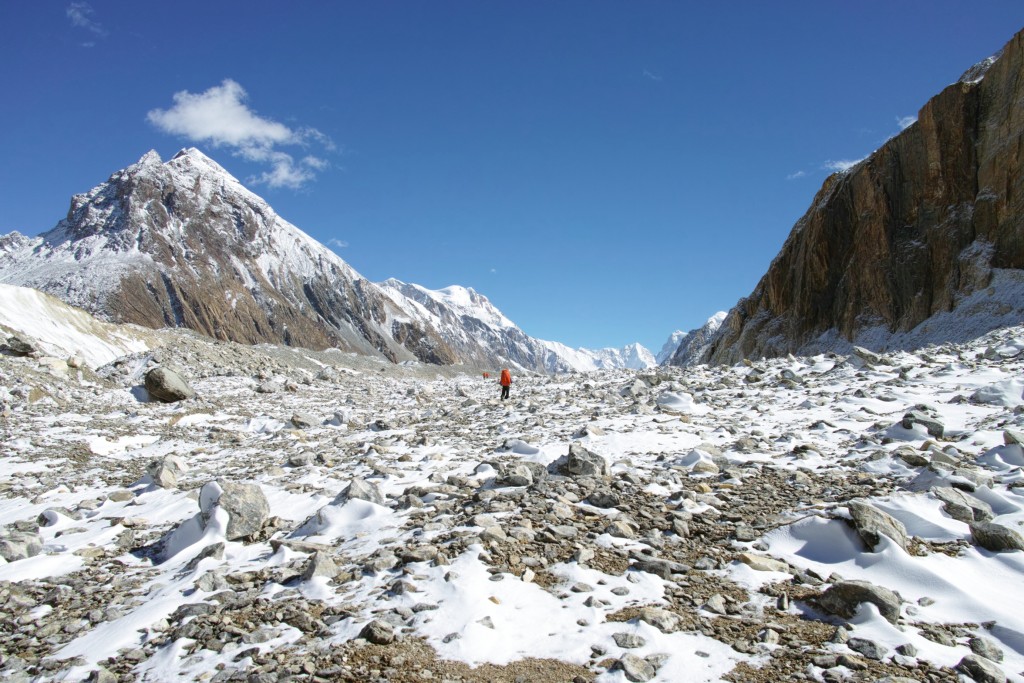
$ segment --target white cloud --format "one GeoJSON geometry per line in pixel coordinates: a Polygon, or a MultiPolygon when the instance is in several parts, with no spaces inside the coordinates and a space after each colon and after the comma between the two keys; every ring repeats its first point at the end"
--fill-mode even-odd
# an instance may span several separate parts
{"type": "Polygon", "coordinates": [[[327,244],[336,248],[342,249],[348,247],[349,243],[345,241],[335,238],[331,238],[333,239],[328,240],[327,244]]]}
{"type": "Polygon", "coordinates": [[[167,110],[153,109],[146,114],[148,121],[164,132],[185,137],[191,141],[208,143],[215,147],[230,147],[234,154],[249,161],[268,164],[271,168],[252,180],[257,183],[264,183],[272,187],[298,188],[315,178],[315,172],[328,168],[328,162],[316,156],[308,155],[298,161],[277,147],[288,145],[306,147],[313,142],[328,150],[335,149],[330,139],[318,130],[308,127],[294,129],[276,121],[259,116],[246,105],[247,93],[241,85],[230,79],[225,79],[221,84],[198,94],[183,91],[173,94],[174,105],[167,110]]]}
{"type": "Polygon", "coordinates": [[[658,82],[662,81],[662,77],[651,72],[645,68],[643,71],[643,76],[648,79],[654,81],[658,82]]]}
{"type": "MultiPolygon", "coordinates": [[[[102,37],[106,36],[107,32],[100,23],[96,21],[93,17],[95,13],[93,8],[86,2],[72,2],[66,9],[66,15],[71,22],[73,26],[82,28],[95,34],[102,37]]],[[[84,46],[91,47],[96,43],[85,43],[84,46]]]]}
{"type": "Polygon", "coordinates": [[[915,114],[911,116],[897,117],[896,119],[899,127],[901,131],[906,129],[917,121],[917,117],[915,114]]]}
{"type": "Polygon", "coordinates": [[[801,170],[790,174],[786,176],[786,180],[792,180],[796,179],[801,178],[807,175],[806,171],[801,170]]]}
{"type": "Polygon", "coordinates": [[[865,157],[853,160],[830,160],[825,162],[823,166],[826,169],[835,172],[844,172],[848,170],[865,159],[865,157]]]}

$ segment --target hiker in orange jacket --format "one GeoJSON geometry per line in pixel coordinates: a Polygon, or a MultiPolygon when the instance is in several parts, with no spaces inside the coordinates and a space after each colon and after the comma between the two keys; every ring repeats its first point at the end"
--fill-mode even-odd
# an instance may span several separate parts
{"type": "Polygon", "coordinates": [[[500,379],[501,391],[501,399],[503,400],[509,397],[510,386],[512,382],[509,369],[506,368],[501,371],[500,379]]]}

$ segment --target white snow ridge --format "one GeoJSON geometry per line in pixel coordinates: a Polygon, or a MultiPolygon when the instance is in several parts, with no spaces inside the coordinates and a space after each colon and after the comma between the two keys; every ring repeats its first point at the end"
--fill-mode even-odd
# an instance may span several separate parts
{"type": "MultiPolygon", "coordinates": [[[[909,352],[793,357],[728,367],[617,369],[544,376],[515,373],[510,400],[501,401],[494,381],[451,367],[394,364],[341,352],[221,343],[185,331],[154,332],[103,324],[29,290],[0,287],[0,413],[4,448],[0,463],[0,673],[10,681],[138,680],[143,681],[735,681],[1024,680],[1024,536],[1024,327],[1005,328],[974,341],[909,352]],[[163,403],[169,374],[194,389],[195,397],[163,403]]],[[[442,294],[466,311],[486,306],[468,289],[442,294]]]]}

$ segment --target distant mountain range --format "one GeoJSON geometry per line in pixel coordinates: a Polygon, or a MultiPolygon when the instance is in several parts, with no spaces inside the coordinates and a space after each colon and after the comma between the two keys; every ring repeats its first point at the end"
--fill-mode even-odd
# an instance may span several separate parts
{"type": "Polygon", "coordinates": [[[396,280],[370,283],[337,255],[283,219],[219,165],[196,149],[184,149],[166,163],[153,151],[88,192],[74,197],[66,218],[41,236],[0,235],[0,282],[35,288],[107,320],[155,328],[183,326],[218,339],[254,344],[264,342],[319,348],[331,347],[390,359],[493,369],[504,366],[544,373],[669,364],[734,363],[742,359],[847,350],[855,344],[878,350],[919,347],[932,342],[965,341],[995,328],[1024,322],[1024,173],[1024,33],[1018,33],[997,56],[975,66],[921,108],[917,121],[852,168],[829,177],[753,291],[726,314],[715,314],[700,329],[673,333],[656,358],[638,343],[621,349],[586,350],[530,337],[475,290],[457,286],[434,290],[396,280]]]}
{"type": "Polygon", "coordinates": [[[67,215],[55,228],[33,239],[16,233],[0,237],[0,282],[35,288],[107,320],[154,328],[183,326],[214,338],[245,343],[275,343],[319,348],[334,347],[365,354],[379,354],[395,362],[414,360],[438,364],[465,364],[482,368],[510,367],[539,372],[561,372],[608,367],[644,367],[655,364],[652,355],[636,345],[620,350],[587,351],[530,338],[480,294],[457,285],[437,291],[393,280],[378,284],[368,281],[337,255],[277,215],[271,207],[210,158],[195,148],[183,150],[165,163],[153,150],[88,192],[74,197],[67,215]]]}

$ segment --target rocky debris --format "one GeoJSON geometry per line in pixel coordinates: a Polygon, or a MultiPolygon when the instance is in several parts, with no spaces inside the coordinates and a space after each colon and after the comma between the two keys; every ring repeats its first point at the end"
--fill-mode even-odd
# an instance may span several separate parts
{"type": "Polygon", "coordinates": [[[169,368],[160,366],[149,370],[145,375],[145,388],[151,397],[164,402],[177,402],[193,398],[196,394],[190,384],[177,372],[169,368]]]}
{"type": "Polygon", "coordinates": [[[989,522],[977,522],[970,524],[971,536],[976,544],[988,550],[995,552],[1018,550],[1024,550],[1024,537],[1018,532],[1000,524],[989,522]]]}
{"type": "Polygon", "coordinates": [[[226,511],[229,516],[225,537],[229,540],[237,540],[252,536],[260,531],[268,520],[270,507],[262,488],[258,484],[234,482],[219,479],[203,486],[199,495],[201,514],[204,523],[208,523],[217,508],[226,511]]]}
{"type": "Polygon", "coordinates": [[[848,501],[847,506],[859,535],[868,549],[874,551],[879,542],[879,536],[884,535],[891,539],[905,551],[907,550],[907,536],[905,526],[890,515],[861,500],[848,501]]]}
{"type": "Polygon", "coordinates": [[[38,555],[42,552],[42,540],[39,534],[34,532],[6,528],[0,531],[0,557],[9,562],[13,562],[38,555]]]}
{"type": "Polygon", "coordinates": [[[17,356],[30,356],[39,352],[36,345],[20,335],[10,335],[2,346],[2,350],[17,356]]]}
{"type": "Polygon", "coordinates": [[[891,623],[896,624],[899,618],[901,599],[889,589],[860,580],[838,581],[829,587],[820,597],[818,601],[823,608],[832,613],[847,619],[854,617],[860,604],[869,602],[877,606],[882,616],[891,623]]]}
{"type": "MultiPolygon", "coordinates": [[[[867,579],[893,555],[871,554],[842,527],[862,503],[877,512],[936,514],[937,539],[924,523],[906,543],[913,560],[927,566],[932,556],[962,552],[967,541],[951,540],[936,497],[983,516],[986,500],[1002,514],[1013,511],[1016,446],[980,447],[1021,420],[1016,412],[941,401],[992,370],[966,347],[931,349],[928,356],[885,355],[874,369],[836,357],[753,362],[746,367],[597,373],[581,377],[528,377],[530,402],[510,407],[493,400],[493,386],[431,368],[381,366],[345,355],[263,347],[249,350],[186,339],[163,351],[159,362],[187,368],[203,398],[187,407],[124,403],[134,373],[149,361],[148,353],[120,363],[104,384],[85,386],[63,407],[18,393],[20,377],[45,377],[44,389],[57,394],[56,380],[25,360],[0,355],[0,398],[12,406],[9,461],[30,471],[0,480],[3,496],[37,512],[9,527],[40,534],[48,553],[83,565],[81,571],[13,584],[0,581],[0,643],[3,675],[20,671],[42,683],[68,677],[72,663],[53,654],[103,624],[128,615],[142,630],[129,649],[110,652],[97,664],[120,680],[134,680],[158,658],[176,675],[203,664],[217,680],[416,680],[427,669],[437,681],[590,680],[605,673],[667,679],[677,663],[659,643],[698,639],[738,659],[725,680],[881,680],[903,676],[939,683],[958,676],[910,648],[864,634],[853,616],[864,602],[886,605],[884,589],[843,590],[843,577],[819,575],[811,563],[817,553],[847,554],[867,579]],[[512,637],[503,618],[508,589],[541,593],[575,613],[570,637],[592,645],[593,657],[580,665],[525,660],[475,670],[432,654],[428,624],[453,623],[441,644],[455,644],[471,629],[488,629],[499,648],[512,637]],[[199,501],[207,519],[225,520],[207,487],[233,481],[256,481],[275,512],[238,541],[203,535],[203,513],[165,532],[199,501]],[[936,400],[938,417],[955,410],[957,429],[939,441],[892,426],[907,404],[936,400]],[[190,466],[176,488],[159,490],[137,484],[151,453],[172,453],[190,466]],[[689,394],[710,411],[681,416],[654,409],[664,392],[689,394]],[[485,586],[468,607],[494,609],[462,618],[449,598],[485,586]],[[159,553],[164,540],[197,539],[180,563],[159,553]],[[570,472],[568,451],[581,437],[583,452],[602,458],[570,472]],[[181,602],[160,619],[146,619],[145,605],[171,597],[181,602]],[[295,388],[254,399],[253,388],[271,377],[295,388]],[[618,391],[636,380],[657,390],[627,400],[618,391]],[[334,416],[302,430],[288,417],[299,414],[334,416]],[[807,556],[786,549],[792,539],[804,539],[807,556]],[[546,464],[555,453],[567,453],[549,474],[546,464]],[[763,379],[750,384],[743,378],[755,367],[763,379]],[[334,380],[317,377],[332,362],[334,380]]],[[[990,657],[1006,645],[993,628],[990,647],[974,640],[985,625],[932,623],[926,598],[905,608],[890,590],[889,613],[905,629],[965,654],[990,657]]],[[[888,536],[872,515],[856,514],[864,530],[888,536]]],[[[1024,360],[999,357],[1000,372],[1016,373],[1024,360]]]]}

